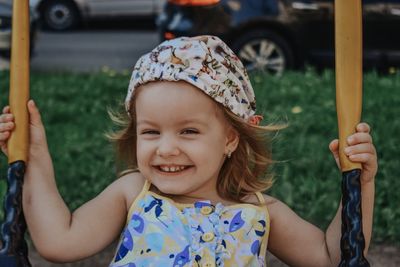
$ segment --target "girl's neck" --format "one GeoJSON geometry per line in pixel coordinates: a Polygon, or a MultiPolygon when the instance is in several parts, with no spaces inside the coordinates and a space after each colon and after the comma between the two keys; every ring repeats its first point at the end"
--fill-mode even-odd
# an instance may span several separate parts
{"type": "Polygon", "coordinates": [[[173,200],[174,202],[182,204],[194,204],[195,202],[202,201],[209,201],[214,205],[218,203],[222,203],[225,206],[229,205],[233,205],[242,203],[257,204],[258,200],[256,196],[254,195],[249,195],[249,196],[245,198],[245,200],[241,202],[237,202],[226,199],[220,197],[216,191],[214,192],[210,192],[206,195],[199,196],[197,195],[176,195],[168,194],[161,192],[158,188],[153,185],[152,184],[149,190],[155,193],[164,197],[166,197],[173,200]]]}

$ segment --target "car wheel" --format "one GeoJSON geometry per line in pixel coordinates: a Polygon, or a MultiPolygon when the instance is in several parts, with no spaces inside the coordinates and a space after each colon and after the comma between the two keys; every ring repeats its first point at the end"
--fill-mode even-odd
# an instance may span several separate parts
{"type": "Polygon", "coordinates": [[[46,3],[42,9],[43,26],[46,29],[57,31],[64,31],[73,29],[79,25],[80,19],[79,13],[77,8],[73,2],[66,0],[51,0],[46,3]]]}
{"type": "Polygon", "coordinates": [[[293,67],[294,63],[293,53],[287,41],[275,33],[267,30],[254,30],[243,35],[233,42],[232,47],[242,61],[248,71],[260,71],[267,72],[274,75],[281,75],[284,71],[293,67]]]}

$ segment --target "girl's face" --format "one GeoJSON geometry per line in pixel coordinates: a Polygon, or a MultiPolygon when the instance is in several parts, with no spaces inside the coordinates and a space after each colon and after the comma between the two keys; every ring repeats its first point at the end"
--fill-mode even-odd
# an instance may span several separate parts
{"type": "Polygon", "coordinates": [[[137,147],[137,158],[139,170],[148,179],[162,192],[166,194],[183,195],[193,198],[202,199],[211,199],[215,197],[216,191],[216,183],[218,175],[227,153],[236,149],[238,141],[238,135],[229,127],[216,103],[197,88],[185,82],[152,82],[140,87],[136,97],[137,147]]]}

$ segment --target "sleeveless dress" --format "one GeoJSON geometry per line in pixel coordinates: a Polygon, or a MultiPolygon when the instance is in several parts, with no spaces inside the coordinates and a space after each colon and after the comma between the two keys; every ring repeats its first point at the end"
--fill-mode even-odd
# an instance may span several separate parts
{"type": "Polygon", "coordinates": [[[263,197],[260,192],[255,193],[261,204],[260,206],[249,204],[238,204],[226,206],[220,203],[213,205],[208,201],[199,201],[192,204],[185,204],[177,203],[171,199],[157,194],[149,190],[151,183],[146,181],[142,190],[129,209],[126,226],[122,233],[114,258],[109,267],[192,267],[237,266],[241,267],[248,266],[264,266],[270,226],[269,214],[263,197]]]}

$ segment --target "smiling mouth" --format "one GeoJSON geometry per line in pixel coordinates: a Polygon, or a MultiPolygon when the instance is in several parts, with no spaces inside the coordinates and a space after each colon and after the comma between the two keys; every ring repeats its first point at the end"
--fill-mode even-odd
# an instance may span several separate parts
{"type": "Polygon", "coordinates": [[[159,166],[154,166],[155,168],[164,173],[178,173],[186,170],[192,167],[193,166],[187,165],[157,165],[159,166]]]}

